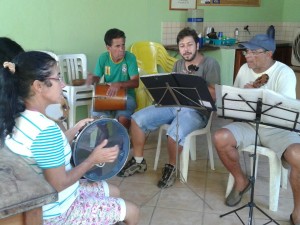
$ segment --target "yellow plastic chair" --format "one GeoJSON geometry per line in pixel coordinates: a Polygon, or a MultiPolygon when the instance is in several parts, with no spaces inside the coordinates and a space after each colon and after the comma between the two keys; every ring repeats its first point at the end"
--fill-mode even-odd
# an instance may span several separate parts
{"type": "MultiPolygon", "coordinates": [[[[155,74],[161,72],[171,72],[175,63],[178,60],[175,58],[170,56],[166,50],[161,44],[153,42],[145,41],[135,42],[131,47],[130,51],[136,56],[139,69],[140,75],[155,74]],[[160,66],[163,71],[159,71],[158,66],[160,66]]],[[[153,100],[149,94],[143,83],[140,81],[139,87],[136,89],[137,107],[136,111],[146,107],[153,104],[153,100]]]]}
{"type": "Polygon", "coordinates": [[[136,56],[138,65],[139,68],[146,72],[146,74],[154,74],[159,72],[158,67],[159,65],[163,70],[163,72],[167,72],[167,73],[172,71],[174,64],[177,60],[176,58],[170,56],[164,47],[164,46],[158,43],[149,41],[143,41],[139,42],[136,42],[132,44],[130,51],[136,56]]]}
{"type": "MultiPolygon", "coordinates": [[[[139,87],[135,89],[136,98],[137,106],[136,110],[134,111],[139,111],[139,110],[144,108],[148,106],[153,104],[154,101],[152,97],[146,88],[140,78],[139,81],[139,87]]],[[[139,68],[139,76],[146,75],[146,74],[143,70],[139,68]]]]}

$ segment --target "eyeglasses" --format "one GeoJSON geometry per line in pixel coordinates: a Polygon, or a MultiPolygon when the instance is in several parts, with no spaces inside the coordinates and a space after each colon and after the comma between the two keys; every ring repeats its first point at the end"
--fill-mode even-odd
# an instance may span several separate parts
{"type": "Polygon", "coordinates": [[[58,81],[62,83],[63,81],[61,77],[53,78],[54,77],[50,77],[46,79],[49,80],[54,80],[58,81]]]}
{"type": "Polygon", "coordinates": [[[258,55],[262,53],[268,52],[266,51],[260,51],[252,50],[254,51],[250,50],[245,50],[247,51],[243,51],[242,53],[244,56],[249,55],[257,56],[258,55]]]}

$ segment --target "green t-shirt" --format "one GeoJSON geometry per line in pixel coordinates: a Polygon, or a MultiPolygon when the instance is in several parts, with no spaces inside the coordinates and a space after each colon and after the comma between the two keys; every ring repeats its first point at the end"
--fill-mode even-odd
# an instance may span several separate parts
{"type": "MultiPolygon", "coordinates": [[[[94,72],[94,74],[100,77],[104,76],[105,83],[109,83],[126,81],[130,80],[130,77],[138,75],[138,68],[136,59],[135,55],[131,53],[126,51],[123,60],[117,63],[113,62],[110,56],[110,53],[108,52],[101,54],[97,62],[94,72]]],[[[135,93],[133,88],[128,88],[126,93],[132,96],[135,97],[135,93]]]]}

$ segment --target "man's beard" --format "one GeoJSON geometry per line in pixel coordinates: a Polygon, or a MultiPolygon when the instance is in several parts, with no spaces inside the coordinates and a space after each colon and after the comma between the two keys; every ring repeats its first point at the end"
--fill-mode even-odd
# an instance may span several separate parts
{"type": "Polygon", "coordinates": [[[196,53],[198,52],[195,52],[190,59],[183,58],[185,59],[185,61],[189,62],[193,61],[196,57],[196,53]]]}

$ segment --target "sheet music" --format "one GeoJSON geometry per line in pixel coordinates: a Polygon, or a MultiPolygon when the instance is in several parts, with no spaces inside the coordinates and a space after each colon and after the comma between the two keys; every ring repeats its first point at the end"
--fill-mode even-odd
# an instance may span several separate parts
{"type": "Polygon", "coordinates": [[[299,118],[300,110],[300,101],[298,100],[287,97],[270,90],[264,90],[263,95],[263,102],[262,111],[263,113],[261,117],[261,122],[267,124],[271,124],[291,129],[300,130],[300,122],[299,118]],[[277,107],[271,107],[275,105],[277,107]]]}
{"type": "Polygon", "coordinates": [[[262,89],[246,89],[223,85],[215,85],[216,94],[217,102],[217,114],[221,116],[234,118],[239,119],[249,120],[250,121],[255,120],[256,116],[256,112],[257,100],[262,97],[262,89]]]}
{"type": "Polygon", "coordinates": [[[262,99],[262,108],[260,118],[260,123],[289,130],[300,131],[300,101],[298,100],[287,97],[270,90],[266,89],[251,89],[239,88],[223,85],[216,85],[217,109],[217,115],[230,118],[240,119],[248,121],[253,121],[256,119],[257,109],[257,103],[259,99],[262,99]]]}

